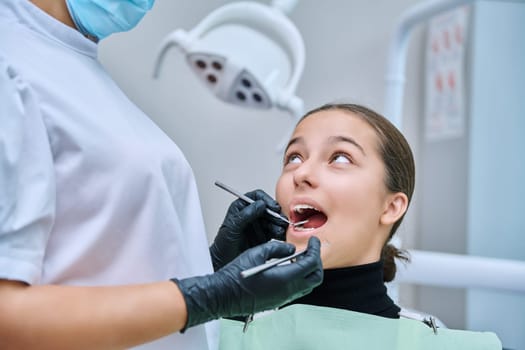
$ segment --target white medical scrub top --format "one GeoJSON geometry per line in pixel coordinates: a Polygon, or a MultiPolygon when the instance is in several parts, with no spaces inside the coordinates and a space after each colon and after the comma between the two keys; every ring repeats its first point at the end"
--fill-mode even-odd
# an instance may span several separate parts
{"type": "MultiPolygon", "coordinates": [[[[125,96],[97,60],[97,45],[84,37],[80,33],[49,16],[27,0],[1,0],[0,5],[0,278],[23,281],[32,284],[52,284],[94,286],[143,283],[212,273],[212,268],[198,194],[192,170],[178,147],[140,110],[125,96]]],[[[139,349],[214,349],[217,342],[217,323],[212,321],[205,326],[192,327],[183,334],[175,334],[144,346],[139,349]]]]}

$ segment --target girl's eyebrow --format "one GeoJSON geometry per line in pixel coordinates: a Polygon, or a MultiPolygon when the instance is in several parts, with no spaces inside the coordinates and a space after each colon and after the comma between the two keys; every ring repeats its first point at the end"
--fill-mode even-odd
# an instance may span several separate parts
{"type": "Polygon", "coordinates": [[[333,136],[329,137],[329,143],[333,143],[344,142],[349,143],[355,146],[356,147],[366,156],[366,154],[362,146],[358,143],[353,138],[345,136],[333,136]]]}
{"type": "Polygon", "coordinates": [[[304,144],[304,140],[303,137],[299,136],[298,137],[292,138],[288,143],[285,149],[285,153],[291,145],[298,143],[304,144]]]}
{"type": "MultiPolygon", "coordinates": [[[[356,141],[353,138],[345,136],[332,136],[328,138],[328,143],[330,143],[334,144],[340,142],[344,142],[349,143],[357,147],[366,157],[366,153],[361,145],[356,141]]],[[[296,144],[304,144],[304,138],[300,136],[293,138],[288,142],[288,143],[285,149],[285,153],[291,145],[296,144]]]]}

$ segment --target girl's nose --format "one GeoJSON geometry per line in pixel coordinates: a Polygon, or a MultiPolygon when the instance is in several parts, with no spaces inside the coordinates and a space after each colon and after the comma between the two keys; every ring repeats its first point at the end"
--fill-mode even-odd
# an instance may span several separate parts
{"type": "Polygon", "coordinates": [[[293,175],[295,187],[313,187],[317,186],[318,181],[315,166],[314,168],[313,162],[306,160],[295,170],[293,175]]]}

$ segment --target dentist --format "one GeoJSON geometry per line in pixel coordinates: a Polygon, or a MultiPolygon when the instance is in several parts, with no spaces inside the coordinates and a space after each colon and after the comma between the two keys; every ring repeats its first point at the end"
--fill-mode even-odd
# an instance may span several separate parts
{"type": "Polygon", "coordinates": [[[280,212],[280,205],[260,190],[247,194],[256,201],[248,205],[239,200],[232,203],[212,246],[208,248],[198,195],[192,170],[178,147],[122,92],[97,60],[97,43],[113,33],[132,29],[153,5],[153,0],[0,0],[0,348],[5,349],[120,349],[138,346],[142,349],[212,349],[217,345],[214,319],[245,315],[277,307],[310,292],[323,278],[318,239],[310,239],[307,254],[292,264],[279,266],[247,279],[240,278],[240,271],[292,253],[296,249],[288,243],[265,242],[271,238],[283,238],[285,228],[263,214],[267,208],[280,212]]]}

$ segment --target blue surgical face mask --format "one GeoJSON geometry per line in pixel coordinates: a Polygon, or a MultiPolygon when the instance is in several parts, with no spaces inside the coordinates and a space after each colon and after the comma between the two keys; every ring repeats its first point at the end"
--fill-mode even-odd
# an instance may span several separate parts
{"type": "Polygon", "coordinates": [[[101,40],[113,33],[127,31],[135,27],[145,14],[153,7],[154,0],[67,0],[67,4],[70,14],[78,29],[85,35],[91,36],[101,40]]]}

